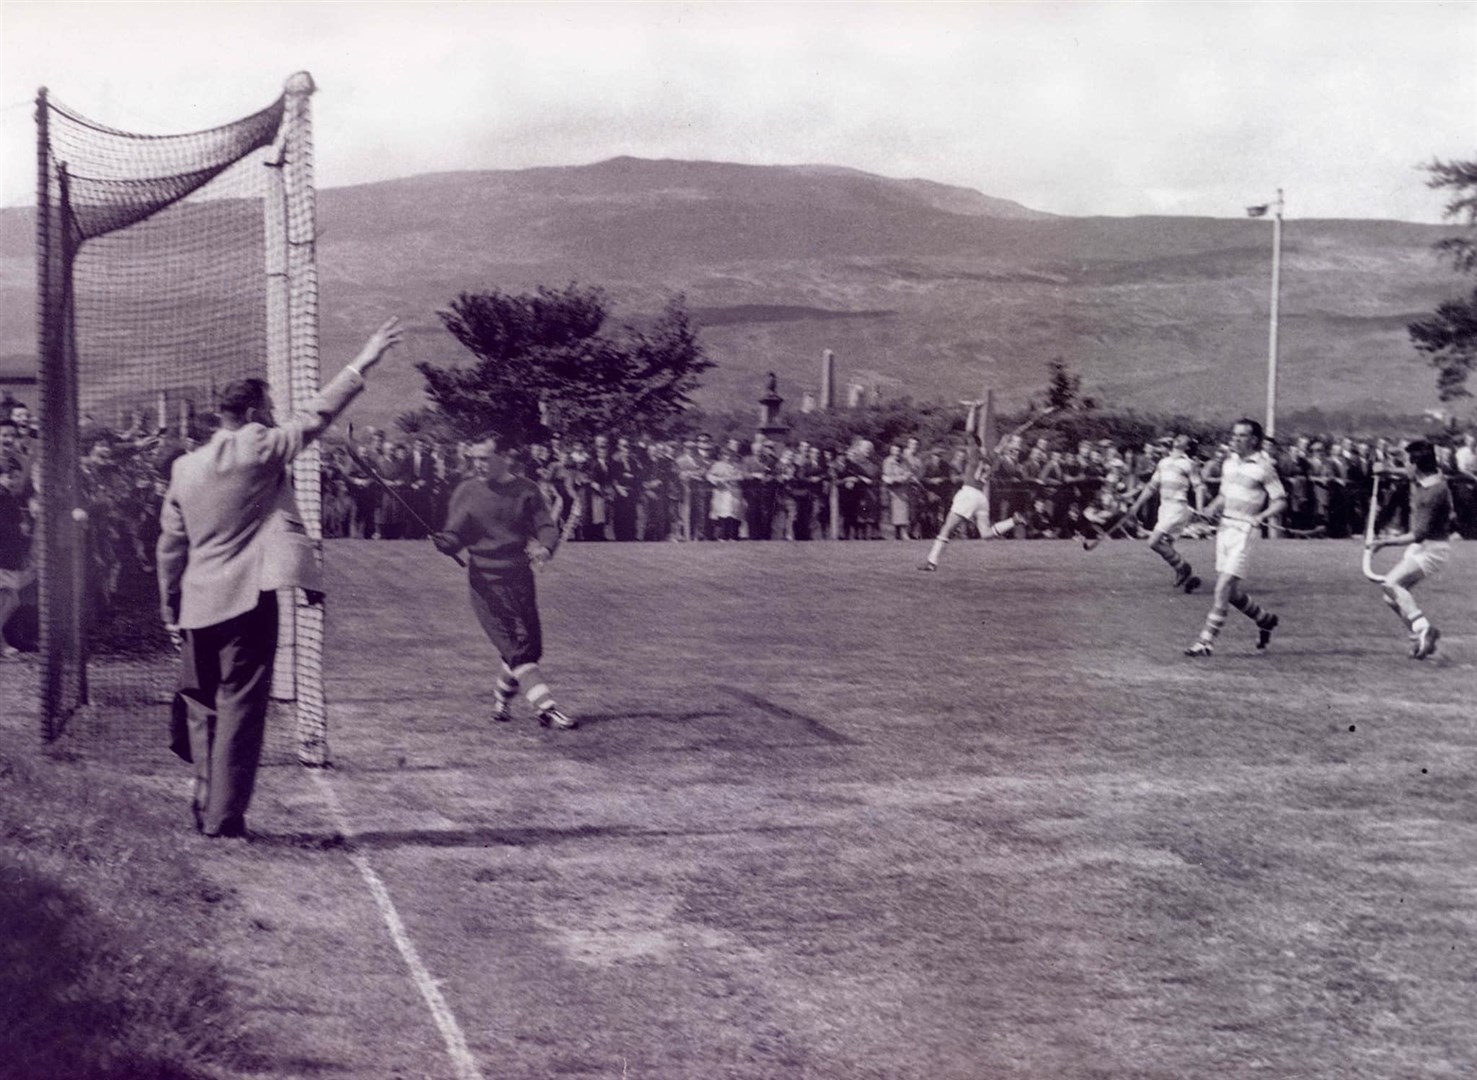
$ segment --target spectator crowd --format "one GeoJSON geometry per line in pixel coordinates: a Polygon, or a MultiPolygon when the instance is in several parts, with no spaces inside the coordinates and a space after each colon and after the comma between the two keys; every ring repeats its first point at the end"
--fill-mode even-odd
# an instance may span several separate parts
{"type": "MultiPolygon", "coordinates": [[[[518,452],[514,469],[538,483],[566,539],[586,542],[928,539],[937,534],[966,466],[964,439],[929,447],[910,437],[881,448],[859,437],[842,451],[757,435],[747,442],[698,434],[671,440],[613,435],[584,440],[554,438],[518,452]]],[[[89,426],[79,445],[81,494],[87,515],[83,598],[88,626],[101,638],[145,646],[158,636],[153,565],[159,514],[172,460],[199,442],[138,423],[123,431],[89,426]]],[[[1006,439],[992,456],[990,520],[1015,519],[1014,538],[1090,538],[1123,514],[1169,449],[1171,435],[1131,447],[1104,440],[1065,443],[1060,432],[1040,430],[1006,439]]],[[[371,427],[350,449],[341,441],[324,443],[322,461],[324,536],[414,540],[442,527],[452,490],[471,473],[466,444],[420,437],[394,438],[371,427]]],[[[1266,442],[1290,499],[1282,525],[1288,535],[1362,535],[1376,473],[1399,468],[1402,440],[1298,437],[1281,444],[1266,442]]],[[[36,422],[23,402],[0,400],[0,612],[8,622],[0,655],[11,659],[13,646],[34,647],[34,571],[32,549],[36,517],[36,422]]],[[[1439,463],[1451,486],[1460,533],[1477,539],[1477,437],[1468,433],[1438,446],[1439,463]]],[[[1207,445],[1197,453],[1209,500],[1215,496],[1228,445],[1207,445]]],[[[1380,502],[1391,501],[1392,527],[1401,527],[1405,483],[1379,487],[1380,502]]],[[[1151,499],[1122,533],[1146,535],[1158,510],[1151,499]]]]}
{"type": "MultiPolygon", "coordinates": [[[[520,452],[515,468],[538,484],[568,539],[586,541],[694,541],[930,538],[936,534],[962,481],[966,455],[963,445],[922,447],[915,437],[880,450],[864,438],[837,453],[802,441],[790,444],[757,434],[749,443],[700,434],[678,440],[599,435],[588,441],[553,439],[520,452]]],[[[1104,440],[1063,445],[1055,433],[1010,437],[996,450],[990,480],[991,520],[1016,519],[1015,536],[1023,539],[1089,537],[1123,513],[1169,449],[1170,435],[1130,448],[1104,440]]],[[[324,535],[390,539],[421,537],[441,527],[451,490],[470,473],[463,444],[442,444],[423,438],[398,441],[371,429],[352,457],[342,448],[327,447],[324,462],[324,535]],[[382,478],[392,496],[353,456],[382,478]]],[[[1269,439],[1263,450],[1273,457],[1288,492],[1290,506],[1281,524],[1292,535],[1362,535],[1375,472],[1400,466],[1400,440],[1298,437],[1281,447],[1269,439]]],[[[1477,454],[1471,434],[1439,449],[1466,535],[1477,535],[1477,454]]],[[[1202,447],[1199,467],[1213,499],[1228,445],[1202,447]]],[[[1157,508],[1151,499],[1139,511],[1143,532],[1152,525],[1157,508]]],[[[1380,500],[1401,500],[1403,484],[1388,484],[1380,500]]]]}

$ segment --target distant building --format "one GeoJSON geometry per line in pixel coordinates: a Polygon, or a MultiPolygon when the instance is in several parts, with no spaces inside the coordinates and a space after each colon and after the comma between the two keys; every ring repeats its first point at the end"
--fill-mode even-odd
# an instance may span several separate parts
{"type": "Polygon", "coordinates": [[[38,407],[39,388],[37,384],[37,375],[34,368],[21,369],[19,365],[0,361],[0,400],[8,396],[24,402],[34,410],[38,407]]]}

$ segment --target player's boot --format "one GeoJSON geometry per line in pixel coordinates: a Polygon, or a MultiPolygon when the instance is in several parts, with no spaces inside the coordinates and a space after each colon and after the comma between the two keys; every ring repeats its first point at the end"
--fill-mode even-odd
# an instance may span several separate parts
{"type": "Polygon", "coordinates": [[[921,571],[932,572],[936,572],[938,568],[937,564],[929,561],[925,561],[916,568],[921,571]]]}
{"type": "Polygon", "coordinates": [[[1258,639],[1256,645],[1257,650],[1265,650],[1270,642],[1272,634],[1279,624],[1279,619],[1277,615],[1269,613],[1257,622],[1258,630],[1258,639]]]}
{"type": "Polygon", "coordinates": [[[495,694],[491,718],[494,722],[510,722],[513,718],[511,698],[495,694]]]}
{"type": "Polygon", "coordinates": [[[1419,632],[1415,650],[1412,654],[1414,658],[1423,660],[1435,654],[1440,636],[1440,632],[1434,625],[1428,624],[1419,632]]]}
{"type": "Polygon", "coordinates": [[[1193,593],[1202,585],[1202,579],[1192,573],[1182,586],[1183,590],[1187,595],[1193,593]]]}
{"type": "Polygon", "coordinates": [[[1184,655],[1191,657],[1208,657],[1212,656],[1214,651],[1213,646],[1209,641],[1198,640],[1184,650],[1184,655]]]}
{"type": "Polygon", "coordinates": [[[540,726],[563,730],[573,729],[577,727],[577,721],[561,711],[556,706],[540,710],[538,718],[540,726]]]}

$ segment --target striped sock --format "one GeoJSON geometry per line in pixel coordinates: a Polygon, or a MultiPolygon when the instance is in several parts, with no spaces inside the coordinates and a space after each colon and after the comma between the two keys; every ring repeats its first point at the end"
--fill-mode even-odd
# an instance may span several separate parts
{"type": "Polygon", "coordinates": [[[1161,558],[1175,571],[1177,576],[1187,576],[1191,565],[1172,547],[1160,549],[1161,558]]]}
{"type": "Polygon", "coordinates": [[[504,701],[511,700],[517,694],[519,687],[519,680],[508,666],[504,664],[498,678],[495,689],[495,693],[499,700],[504,701]]]}
{"type": "Polygon", "coordinates": [[[1259,625],[1265,624],[1269,614],[1247,595],[1243,594],[1232,599],[1233,606],[1259,625]]]}
{"type": "Polygon", "coordinates": [[[1206,644],[1213,644],[1224,627],[1227,617],[1227,612],[1213,609],[1208,614],[1204,625],[1197,639],[1206,644]]]}
{"type": "Polygon", "coordinates": [[[526,685],[525,696],[529,703],[541,713],[556,706],[551,690],[543,680],[536,663],[529,663],[520,666],[514,670],[515,677],[526,685]]]}

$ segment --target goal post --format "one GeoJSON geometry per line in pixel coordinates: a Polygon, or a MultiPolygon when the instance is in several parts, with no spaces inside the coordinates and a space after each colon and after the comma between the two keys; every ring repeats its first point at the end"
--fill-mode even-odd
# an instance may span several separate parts
{"type": "MultiPolygon", "coordinates": [[[[36,216],[41,444],[37,473],[40,513],[35,539],[41,614],[40,716],[43,739],[53,740],[65,733],[118,743],[144,732],[159,746],[178,677],[178,659],[160,620],[154,561],[160,506],[174,458],[208,439],[215,426],[216,391],[242,377],[266,377],[279,411],[293,411],[318,390],[318,309],[310,100],[315,86],[307,73],[297,73],[271,105],[243,119],[204,131],[175,135],[140,135],[99,124],[60,104],[44,88],[37,96],[38,180],[36,216]]],[[[328,763],[322,675],[323,609],[300,590],[282,590],[281,629],[267,757],[328,763]]],[[[320,457],[315,447],[295,461],[291,476],[308,535],[321,545],[320,457]]]]}

